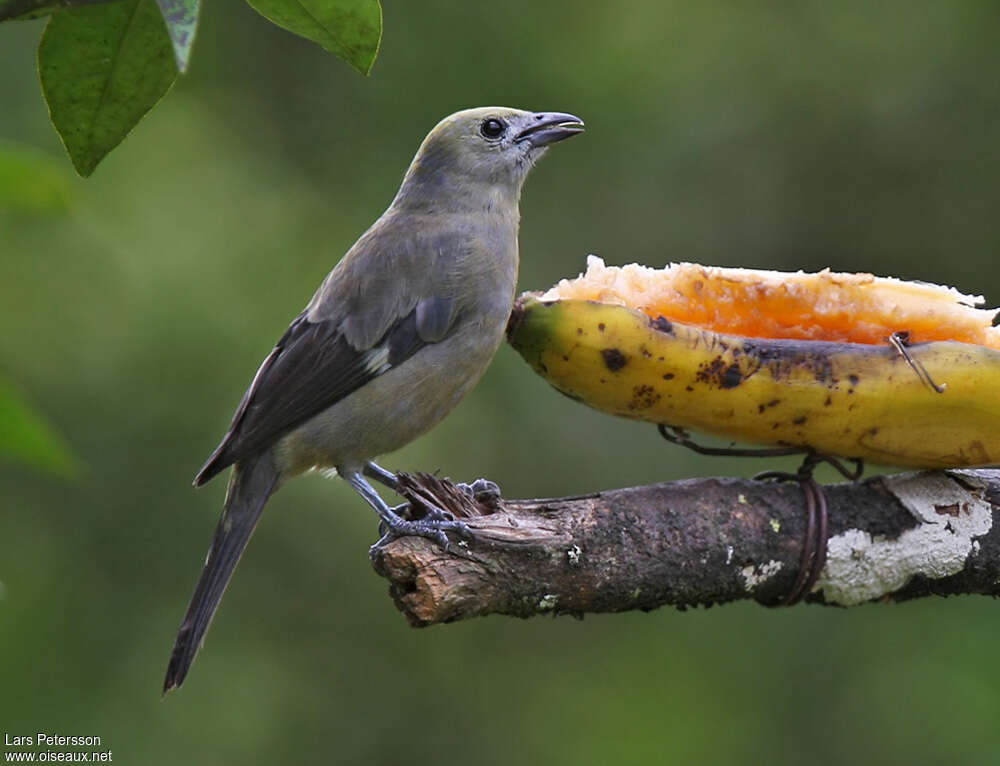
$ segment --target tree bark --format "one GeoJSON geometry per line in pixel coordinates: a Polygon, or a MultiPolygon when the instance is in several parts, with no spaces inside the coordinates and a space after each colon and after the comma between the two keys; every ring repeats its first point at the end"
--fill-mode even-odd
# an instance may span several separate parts
{"type": "MultiPolygon", "coordinates": [[[[401,491],[418,512],[428,501],[466,520],[472,537],[445,550],[424,538],[399,538],[371,555],[376,571],[390,581],[390,595],[412,626],[423,626],[494,613],[525,617],[540,614],[650,610],[667,604],[681,608],[750,599],[767,606],[778,605],[795,581],[806,526],[804,493],[799,486],[728,478],[693,479],[555,499],[505,500],[484,492],[472,497],[448,481],[425,475],[403,476],[401,491]]],[[[807,602],[845,606],[880,600],[898,601],[929,595],[974,594],[1000,595],[1000,501],[1000,469],[898,474],[824,487],[829,509],[827,563],[807,602]]]]}

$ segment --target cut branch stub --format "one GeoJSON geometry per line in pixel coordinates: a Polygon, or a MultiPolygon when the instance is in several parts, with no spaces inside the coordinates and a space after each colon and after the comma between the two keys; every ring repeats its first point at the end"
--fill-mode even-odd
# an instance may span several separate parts
{"type": "MultiPolygon", "coordinates": [[[[417,506],[430,501],[465,519],[473,539],[453,545],[449,552],[422,538],[401,538],[373,554],[374,568],[390,581],[390,595],[412,625],[421,626],[495,613],[523,617],[546,613],[612,612],[672,605],[681,608],[750,599],[771,607],[778,604],[794,583],[805,529],[804,499],[799,486],[727,478],[694,479],[557,499],[511,500],[467,495],[446,479],[404,475],[400,491],[417,506]]],[[[969,593],[1000,595],[1000,533],[993,522],[1000,501],[1000,470],[909,473],[825,487],[831,516],[827,565],[808,602],[847,605],[882,599],[901,600],[923,595],[969,593]]]]}

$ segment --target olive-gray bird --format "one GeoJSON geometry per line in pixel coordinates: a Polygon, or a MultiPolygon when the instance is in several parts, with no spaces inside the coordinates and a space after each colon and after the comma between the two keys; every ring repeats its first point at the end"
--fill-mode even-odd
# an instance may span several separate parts
{"type": "Polygon", "coordinates": [[[387,534],[376,545],[403,535],[425,536],[447,545],[447,532],[463,532],[464,525],[439,512],[420,520],[408,520],[385,502],[364,476],[395,489],[396,476],[374,464],[375,457],[402,447],[437,424],[480,379],[501,342],[514,298],[518,267],[519,198],[525,176],[549,145],[583,132],[583,122],[572,114],[493,107],[463,110],[442,120],[423,141],[391,205],[346,253],[263,362],[238,407],[226,435],[194,479],[197,487],[233,465],[224,508],[200,578],[178,634],[165,677],[164,692],[182,684],[232,575],[269,497],[288,479],[313,468],[334,469],[376,511],[387,534]]]}

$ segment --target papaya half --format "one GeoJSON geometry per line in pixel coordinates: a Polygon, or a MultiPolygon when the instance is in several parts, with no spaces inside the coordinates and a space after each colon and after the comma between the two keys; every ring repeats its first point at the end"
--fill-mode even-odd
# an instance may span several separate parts
{"type": "Polygon", "coordinates": [[[661,270],[636,265],[609,267],[591,255],[586,273],[574,280],[564,280],[544,294],[526,293],[517,300],[508,329],[508,340],[531,366],[559,391],[591,407],[620,416],[704,432],[739,441],[800,448],[887,465],[928,468],[983,466],[1000,463],[1000,328],[995,326],[1000,314],[979,308],[983,299],[940,286],[860,274],[782,272],[673,264],[661,270]]]}

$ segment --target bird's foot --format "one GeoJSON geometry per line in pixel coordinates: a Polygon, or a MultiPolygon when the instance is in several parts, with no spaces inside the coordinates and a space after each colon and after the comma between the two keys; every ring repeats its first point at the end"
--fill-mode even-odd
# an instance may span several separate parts
{"type": "Polygon", "coordinates": [[[382,536],[370,549],[370,554],[374,554],[396,539],[407,536],[418,536],[437,542],[445,552],[452,552],[452,542],[448,535],[449,532],[466,539],[471,539],[472,535],[468,526],[463,522],[455,520],[451,514],[436,508],[428,508],[428,515],[416,520],[406,519],[395,513],[390,517],[382,519],[379,529],[382,536]]]}
{"type": "Polygon", "coordinates": [[[456,484],[457,488],[466,494],[477,500],[490,499],[497,499],[501,497],[501,489],[498,484],[490,480],[483,478],[479,478],[469,484],[463,482],[456,484]]]}
{"type": "MultiPolygon", "coordinates": [[[[414,518],[413,506],[410,502],[405,502],[391,508],[390,511],[401,519],[407,521],[423,520],[438,521],[454,521],[455,517],[452,513],[433,505],[426,503],[420,503],[419,506],[423,510],[423,514],[417,519],[414,518]]],[[[389,523],[384,518],[380,518],[379,529],[379,533],[384,535],[389,528],[389,523]]]]}

